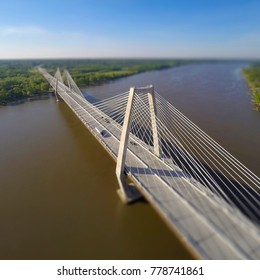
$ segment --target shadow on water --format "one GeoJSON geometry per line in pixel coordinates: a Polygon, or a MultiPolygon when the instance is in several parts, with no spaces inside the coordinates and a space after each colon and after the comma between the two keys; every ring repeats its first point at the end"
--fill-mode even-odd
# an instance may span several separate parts
{"type": "Polygon", "coordinates": [[[99,99],[98,99],[95,97],[89,94],[88,92],[84,91],[84,94],[83,92],[85,99],[86,97],[86,100],[92,104],[96,102],[99,102],[101,100],[99,99]]]}

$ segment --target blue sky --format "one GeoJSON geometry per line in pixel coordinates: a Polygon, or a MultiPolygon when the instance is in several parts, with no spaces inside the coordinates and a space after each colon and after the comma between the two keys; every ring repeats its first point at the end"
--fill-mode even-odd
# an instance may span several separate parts
{"type": "Polygon", "coordinates": [[[66,57],[127,57],[192,58],[260,58],[260,0],[250,0],[156,0],[51,0],[7,0],[0,2],[0,58],[43,58],[66,57]]]}

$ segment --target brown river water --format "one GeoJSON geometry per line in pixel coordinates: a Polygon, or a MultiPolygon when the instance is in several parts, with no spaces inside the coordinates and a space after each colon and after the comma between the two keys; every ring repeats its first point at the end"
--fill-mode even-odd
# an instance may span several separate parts
{"type": "MultiPolygon", "coordinates": [[[[0,219],[1,223],[0,246],[0,259],[189,259],[193,257],[178,239],[168,228],[148,203],[141,202],[126,206],[122,204],[116,192],[118,187],[115,175],[115,163],[66,105],[62,102],[58,103],[51,97],[11,106],[0,107],[0,219]]],[[[156,90],[260,177],[260,113],[253,110],[250,101],[250,97],[246,84],[241,75],[241,68],[245,64],[235,63],[198,64],[184,66],[165,70],[148,72],[121,79],[99,86],[86,88],[97,100],[127,91],[130,86],[154,84],[156,90]]]]}

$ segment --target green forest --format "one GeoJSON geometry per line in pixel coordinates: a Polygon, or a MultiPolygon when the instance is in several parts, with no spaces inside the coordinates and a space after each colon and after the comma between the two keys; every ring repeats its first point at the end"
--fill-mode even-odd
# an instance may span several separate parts
{"type": "Polygon", "coordinates": [[[47,83],[45,82],[44,78],[40,76],[37,69],[35,69],[33,63],[28,61],[0,61],[0,103],[4,104],[8,102],[42,93],[48,91],[49,87],[47,83]]]}
{"type": "Polygon", "coordinates": [[[244,69],[243,68],[243,73],[247,81],[251,91],[253,103],[256,109],[259,110],[260,108],[260,63],[255,63],[244,69]]]}
{"type": "Polygon", "coordinates": [[[0,104],[5,104],[12,101],[46,93],[49,89],[49,85],[39,73],[35,67],[40,65],[48,70],[53,75],[56,71],[57,67],[68,70],[75,81],[80,87],[91,85],[95,85],[109,81],[114,79],[136,74],[141,72],[161,69],[191,63],[191,61],[185,60],[140,60],[134,59],[118,60],[106,59],[108,60],[90,59],[71,59],[69,60],[4,60],[0,61],[0,104]]]}

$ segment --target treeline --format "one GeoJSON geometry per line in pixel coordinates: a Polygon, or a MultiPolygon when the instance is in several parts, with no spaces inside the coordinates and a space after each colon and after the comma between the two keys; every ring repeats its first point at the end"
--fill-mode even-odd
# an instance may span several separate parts
{"type": "Polygon", "coordinates": [[[251,65],[243,70],[243,73],[247,81],[251,91],[253,99],[253,104],[254,104],[256,109],[259,110],[260,108],[260,62],[251,65]]]}
{"type": "Polygon", "coordinates": [[[61,70],[66,69],[69,71],[76,83],[80,86],[95,85],[106,82],[110,80],[127,76],[135,74],[142,72],[161,69],[185,64],[191,62],[187,60],[144,60],[124,59],[126,60],[118,59],[94,59],[96,60],[90,59],[80,60],[62,60],[48,61],[43,63],[42,66],[44,67],[54,74],[58,66],[61,70]]]}
{"type": "Polygon", "coordinates": [[[94,59],[72,59],[68,60],[12,60],[8,61],[4,60],[0,61],[0,103],[3,104],[12,101],[47,92],[49,88],[48,84],[34,67],[40,65],[54,75],[58,66],[61,70],[68,69],[76,83],[80,86],[95,85],[114,79],[131,75],[146,71],[171,67],[191,63],[191,61],[185,60],[141,60],[127,59],[123,60],[109,59],[104,60],[94,59]]]}
{"type": "Polygon", "coordinates": [[[16,100],[21,99],[39,94],[48,91],[49,87],[48,83],[44,79],[38,72],[34,67],[34,63],[31,61],[0,61],[0,103],[3,104],[16,100]]]}

